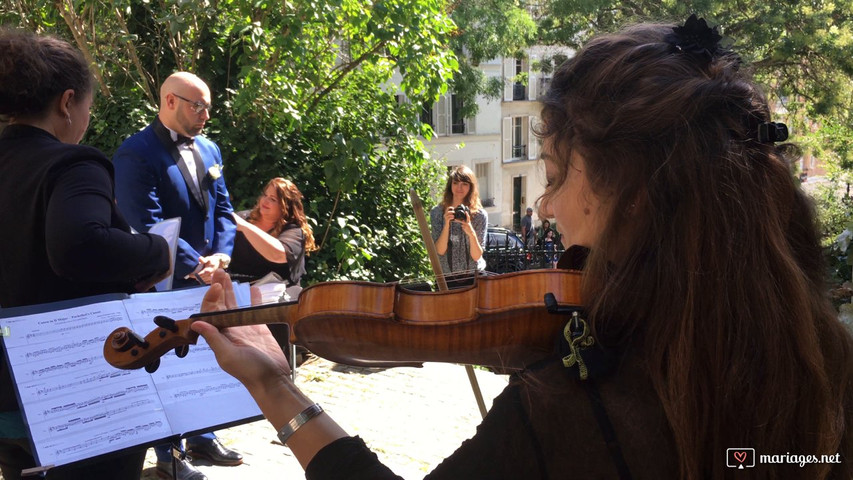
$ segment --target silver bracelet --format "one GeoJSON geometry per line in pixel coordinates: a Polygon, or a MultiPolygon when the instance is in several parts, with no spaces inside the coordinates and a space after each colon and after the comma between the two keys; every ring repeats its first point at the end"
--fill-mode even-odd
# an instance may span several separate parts
{"type": "Polygon", "coordinates": [[[278,433],[278,437],[282,444],[286,444],[289,438],[303,425],[313,418],[324,412],[324,410],[320,405],[315,403],[298,414],[286,424],[282,428],[278,433]]]}

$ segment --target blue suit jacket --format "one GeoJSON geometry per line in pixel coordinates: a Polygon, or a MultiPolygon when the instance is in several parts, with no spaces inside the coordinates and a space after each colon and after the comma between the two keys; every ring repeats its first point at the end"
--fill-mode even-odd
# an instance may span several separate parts
{"type": "Polygon", "coordinates": [[[116,183],[116,197],[119,209],[133,228],[140,232],[147,232],[152,225],[164,219],[178,217],[182,219],[176,259],[173,285],[177,287],[194,284],[183,279],[197,267],[199,257],[219,253],[231,255],[237,226],[232,215],[233,211],[223,175],[216,180],[209,175],[209,169],[216,164],[223,166],[220,151],[216,144],[201,136],[195,136],[195,147],[202,157],[204,167],[199,174],[201,190],[196,189],[176,147],[169,136],[168,131],[156,117],[153,123],[124,141],[113,157],[116,183]]]}

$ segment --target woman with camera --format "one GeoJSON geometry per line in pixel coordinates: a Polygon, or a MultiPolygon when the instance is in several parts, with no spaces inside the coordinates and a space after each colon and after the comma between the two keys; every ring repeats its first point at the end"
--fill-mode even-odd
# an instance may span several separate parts
{"type": "Polygon", "coordinates": [[[444,274],[448,275],[455,272],[471,272],[475,270],[482,270],[486,267],[483,255],[485,245],[488,216],[480,201],[477,180],[474,174],[467,166],[461,165],[452,169],[448,176],[442,203],[433,208],[430,213],[432,235],[444,274]]]}

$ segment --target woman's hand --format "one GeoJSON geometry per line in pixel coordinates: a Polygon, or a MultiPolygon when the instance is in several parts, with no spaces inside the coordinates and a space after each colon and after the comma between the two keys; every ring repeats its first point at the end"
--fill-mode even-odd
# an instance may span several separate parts
{"type": "MultiPolygon", "coordinates": [[[[191,329],[203,336],[215,353],[217,361],[222,368],[241,382],[251,391],[255,388],[262,388],[267,382],[274,382],[283,377],[289,377],[291,369],[278,343],[265,325],[231,327],[221,330],[203,321],[196,321],[191,325],[191,329]]],[[[218,269],[214,274],[212,285],[202,300],[201,312],[219,311],[237,308],[232,283],[228,274],[218,269]]],[[[258,290],[252,292],[253,304],[259,299],[258,290]]]]}
{"type": "Polygon", "coordinates": [[[445,210],[444,215],[444,219],[445,227],[447,227],[455,218],[455,211],[454,207],[449,207],[445,210]]]}

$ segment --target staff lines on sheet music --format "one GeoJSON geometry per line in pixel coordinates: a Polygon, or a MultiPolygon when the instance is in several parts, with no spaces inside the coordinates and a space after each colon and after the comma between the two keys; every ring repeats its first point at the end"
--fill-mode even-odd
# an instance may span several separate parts
{"type": "Polygon", "coordinates": [[[87,416],[73,418],[61,424],[50,426],[47,431],[51,433],[64,431],[71,427],[83,424],[87,424],[95,422],[115,416],[120,415],[135,408],[141,407],[147,404],[154,403],[149,399],[141,399],[122,406],[87,416]]]}
{"type": "MultiPolygon", "coordinates": [[[[78,323],[64,327],[57,327],[51,326],[50,335],[54,336],[76,331],[109,331],[110,326],[121,323],[122,317],[119,313],[109,312],[102,317],[98,317],[93,321],[78,323]]],[[[42,330],[36,330],[26,334],[25,337],[29,341],[30,339],[43,337],[48,334],[42,330]]],[[[61,321],[79,321],[72,318],[61,318],[54,319],[50,322],[39,322],[39,326],[45,323],[53,323],[61,321]]]]}
{"type": "Polygon", "coordinates": [[[149,319],[155,316],[166,314],[176,316],[183,316],[187,317],[199,311],[202,303],[199,304],[191,308],[183,306],[177,309],[174,307],[148,307],[144,308],[139,311],[139,317],[149,319]]]}
{"type": "MultiPolygon", "coordinates": [[[[198,344],[191,346],[190,350],[190,354],[195,356],[203,352],[210,352],[212,355],[212,349],[207,345],[198,344]]],[[[161,358],[176,357],[174,350],[171,350],[164,354],[163,354],[161,358]]],[[[176,360],[179,361],[187,361],[185,360],[176,360]]]]}
{"type": "Polygon", "coordinates": [[[173,395],[174,398],[195,397],[195,396],[202,397],[207,394],[218,393],[224,391],[242,388],[242,384],[237,382],[228,384],[224,383],[218,385],[218,386],[210,388],[203,388],[180,391],[173,395]]]}
{"type": "Polygon", "coordinates": [[[217,367],[207,367],[205,368],[199,369],[191,371],[181,372],[173,374],[169,374],[165,375],[164,380],[170,380],[199,375],[213,373],[221,371],[221,369],[217,367]]]}
{"type": "Polygon", "coordinates": [[[88,440],[68,447],[55,450],[56,456],[62,456],[74,452],[85,450],[93,446],[101,444],[105,442],[111,443],[129,436],[135,436],[142,432],[152,429],[162,428],[163,422],[159,420],[127,428],[123,428],[117,432],[106,435],[102,434],[88,440]]]}
{"type": "MultiPolygon", "coordinates": [[[[43,410],[42,414],[46,417],[52,415],[72,410],[77,410],[87,408],[113,400],[118,399],[130,394],[139,393],[147,393],[150,389],[149,384],[140,384],[126,387],[124,390],[102,395],[96,395],[88,399],[69,403],[43,410]]],[[[139,405],[139,403],[134,404],[139,405]]]]}
{"type": "Polygon", "coordinates": [[[39,377],[62,370],[71,369],[78,366],[83,365],[89,366],[95,363],[104,362],[102,354],[88,357],[81,358],[75,361],[69,361],[62,363],[53,365],[38,369],[31,370],[30,374],[34,377],[39,377]]]}
{"type": "Polygon", "coordinates": [[[63,345],[29,351],[25,354],[26,358],[36,358],[42,355],[59,353],[71,350],[81,349],[93,345],[103,345],[106,339],[106,335],[98,337],[79,341],[63,345]]]}
{"type": "Polygon", "coordinates": [[[115,370],[110,372],[104,372],[89,376],[85,378],[72,382],[45,387],[40,388],[36,390],[37,396],[45,396],[53,392],[65,390],[70,388],[72,389],[95,382],[99,382],[105,379],[109,379],[131,375],[135,372],[128,370],[119,370],[115,370]]]}

